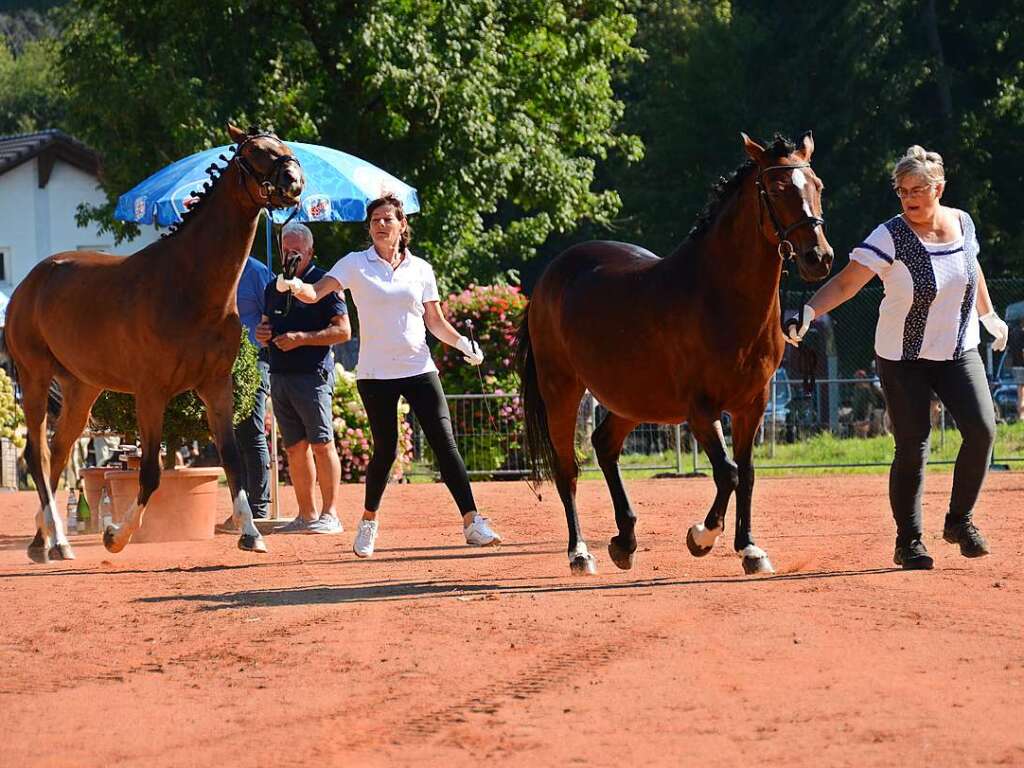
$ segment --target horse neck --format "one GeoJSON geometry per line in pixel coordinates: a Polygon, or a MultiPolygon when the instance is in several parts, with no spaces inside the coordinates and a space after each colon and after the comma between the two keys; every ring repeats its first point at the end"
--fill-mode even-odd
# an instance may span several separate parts
{"type": "Polygon", "coordinates": [[[233,310],[235,303],[235,293],[246,259],[252,248],[261,210],[255,202],[247,199],[240,183],[241,176],[236,163],[232,163],[224,172],[222,179],[211,191],[201,210],[196,212],[196,220],[186,223],[182,232],[166,242],[181,241],[176,253],[179,273],[187,275],[201,302],[219,308],[223,306],[233,310]]]}
{"type": "Polygon", "coordinates": [[[763,324],[766,319],[779,319],[779,290],[782,268],[782,262],[773,246],[764,236],[756,189],[751,175],[723,206],[705,234],[690,247],[696,251],[686,256],[696,262],[688,267],[697,287],[714,302],[717,312],[728,312],[735,323],[749,322],[752,327],[763,324]]]}

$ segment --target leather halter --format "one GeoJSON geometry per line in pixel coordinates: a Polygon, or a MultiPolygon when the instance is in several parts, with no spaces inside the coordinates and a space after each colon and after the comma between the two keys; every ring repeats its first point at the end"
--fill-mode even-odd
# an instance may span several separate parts
{"type": "Polygon", "coordinates": [[[778,240],[778,255],[784,262],[793,259],[796,254],[794,247],[788,238],[793,231],[803,226],[809,226],[813,228],[824,225],[824,219],[816,216],[806,216],[786,227],[781,225],[762,182],[762,177],[768,172],[778,170],[788,170],[811,167],[808,162],[794,165],[778,165],[770,166],[760,170],[755,180],[758,192],[759,210],[759,220],[764,215],[761,211],[762,207],[766,209],[778,240]]]}
{"type": "MultiPolygon", "coordinates": [[[[283,171],[286,165],[291,162],[302,167],[298,159],[293,155],[282,155],[274,159],[270,170],[265,176],[258,173],[246,157],[242,155],[242,149],[253,140],[260,138],[269,138],[284,144],[276,135],[268,133],[257,133],[246,137],[236,148],[234,159],[243,175],[252,179],[256,182],[260,200],[254,199],[251,189],[246,187],[251,199],[258,207],[270,209],[283,206],[275,206],[270,199],[275,192],[282,199],[284,195],[282,184],[283,171]]],[[[240,178],[243,184],[245,179],[240,178]]]]}

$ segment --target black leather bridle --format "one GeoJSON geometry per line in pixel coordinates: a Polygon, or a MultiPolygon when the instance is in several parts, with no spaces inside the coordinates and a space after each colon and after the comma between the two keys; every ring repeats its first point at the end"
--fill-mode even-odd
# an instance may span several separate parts
{"type": "Polygon", "coordinates": [[[824,218],[812,216],[806,216],[786,227],[781,225],[762,181],[763,176],[770,171],[781,170],[788,170],[811,167],[809,163],[804,163],[793,165],[779,165],[771,166],[761,169],[756,178],[755,183],[758,190],[759,210],[759,221],[763,216],[762,208],[766,209],[778,240],[778,254],[783,262],[793,259],[795,255],[795,249],[788,238],[793,231],[803,226],[809,226],[813,229],[824,224],[824,218]]]}
{"type": "Polygon", "coordinates": [[[257,172],[249,161],[242,153],[242,149],[249,143],[259,138],[269,138],[284,144],[276,135],[269,133],[257,133],[248,136],[236,147],[234,159],[242,173],[239,180],[244,184],[243,176],[251,178],[255,182],[259,192],[260,200],[255,199],[250,188],[245,186],[251,198],[258,207],[271,209],[277,207],[286,207],[281,205],[274,205],[272,198],[275,192],[282,200],[285,196],[282,184],[283,173],[286,166],[291,163],[301,166],[298,158],[293,155],[282,155],[274,159],[270,171],[264,175],[257,172]]]}

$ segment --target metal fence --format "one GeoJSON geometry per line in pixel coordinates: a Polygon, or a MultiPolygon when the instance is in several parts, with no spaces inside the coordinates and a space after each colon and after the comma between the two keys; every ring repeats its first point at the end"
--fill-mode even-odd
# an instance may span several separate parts
{"type": "MultiPolygon", "coordinates": [[[[790,380],[782,368],[772,381],[769,402],[755,444],[755,464],[764,469],[804,469],[888,466],[892,458],[892,442],[873,441],[871,455],[859,455],[857,441],[888,435],[890,429],[878,380],[867,375],[818,379],[809,390],[800,382],[790,380]],[[801,446],[816,446],[801,452],[801,446]]],[[[470,474],[477,477],[511,478],[528,474],[529,468],[523,445],[522,406],[517,393],[447,395],[456,441],[470,474]]],[[[675,425],[641,424],[629,435],[624,445],[622,463],[625,469],[680,474],[706,472],[711,468],[685,423],[675,425]]],[[[601,407],[588,392],[581,402],[577,423],[577,455],[583,472],[600,472],[589,439],[604,415],[601,407]]],[[[932,403],[932,464],[949,464],[960,440],[952,418],[937,400],[932,403]]],[[[1024,461],[1024,423],[1007,428],[1006,422],[1016,422],[1016,413],[1008,413],[1004,403],[992,463],[1000,465],[1024,461]],[[1009,439],[1020,432],[1020,439],[1009,439]]],[[[413,417],[415,462],[409,474],[436,474],[434,459],[418,425],[413,417]]],[[[727,442],[732,443],[729,416],[724,413],[722,423],[727,442]]],[[[1005,380],[992,382],[994,392],[1009,386],[1005,380]]]]}

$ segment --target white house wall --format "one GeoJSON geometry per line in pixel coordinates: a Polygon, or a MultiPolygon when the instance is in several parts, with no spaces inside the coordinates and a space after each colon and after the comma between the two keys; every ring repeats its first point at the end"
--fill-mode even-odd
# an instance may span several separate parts
{"type": "Polygon", "coordinates": [[[158,238],[154,227],[143,227],[142,235],[134,240],[115,246],[112,233],[100,235],[95,224],[81,229],[76,225],[75,214],[80,203],[102,204],[105,198],[94,177],[60,160],[54,164],[46,189],[38,188],[38,159],[34,159],[0,176],[0,248],[11,247],[9,286],[15,287],[38,261],[54,253],[83,248],[96,248],[119,254],[131,254],[158,238]]]}

